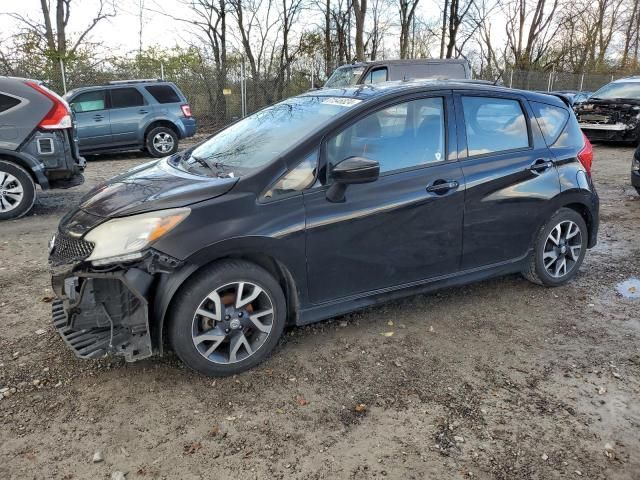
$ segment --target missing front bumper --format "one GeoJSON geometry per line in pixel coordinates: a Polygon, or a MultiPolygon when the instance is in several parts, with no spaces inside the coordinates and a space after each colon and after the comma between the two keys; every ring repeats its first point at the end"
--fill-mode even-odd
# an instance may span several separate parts
{"type": "Polygon", "coordinates": [[[61,297],[53,303],[52,318],[55,327],[65,342],[78,357],[86,359],[97,358],[112,354],[124,356],[126,361],[131,362],[149,357],[153,354],[151,335],[149,324],[149,312],[147,296],[153,277],[142,270],[130,269],[125,272],[91,273],[84,273],[64,278],[57,289],[61,297]]]}

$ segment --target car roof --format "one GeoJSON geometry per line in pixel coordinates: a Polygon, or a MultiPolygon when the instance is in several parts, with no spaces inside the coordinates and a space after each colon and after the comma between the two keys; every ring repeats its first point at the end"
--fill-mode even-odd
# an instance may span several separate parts
{"type": "Polygon", "coordinates": [[[379,60],[356,62],[349,64],[345,64],[338,67],[339,68],[378,65],[392,65],[415,64],[461,64],[468,65],[468,61],[464,59],[437,59],[430,58],[426,59],[401,59],[379,60]]]}
{"type": "Polygon", "coordinates": [[[640,76],[630,76],[632,77],[627,77],[615,80],[610,83],[640,83],[640,76]]]}
{"type": "Polygon", "coordinates": [[[161,80],[147,79],[142,80],[126,80],[110,82],[105,84],[81,87],[78,87],[68,91],[65,97],[68,97],[74,94],[87,91],[117,88],[122,87],[140,86],[163,85],[170,85],[175,86],[173,82],[161,80]]]}
{"type": "Polygon", "coordinates": [[[562,106],[566,106],[564,102],[553,94],[514,89],[499,85],[495,86],[493,82],[478,80],[468,80],[460,79],[452,80],[419,79],[405,81],[401,80],[384,82],[375,84],[364,84],[341,88],[326,88],[309,91],[301,95],[308,96],[344,97],[366,100],[413,92],[444,90],[461,90],[494,93],[518,93],[530,99],[562,106]]]}

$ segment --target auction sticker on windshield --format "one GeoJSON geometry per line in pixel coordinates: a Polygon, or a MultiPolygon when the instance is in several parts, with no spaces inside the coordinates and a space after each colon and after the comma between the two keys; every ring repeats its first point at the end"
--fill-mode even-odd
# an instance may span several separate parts
{"type": "Polygon", "coordinates": [[[358,99],[341,97],[331,97],[326,99],[321,102],[323,104],[335,105],[349,107],[359,104],[362,100],[358,99]]]}

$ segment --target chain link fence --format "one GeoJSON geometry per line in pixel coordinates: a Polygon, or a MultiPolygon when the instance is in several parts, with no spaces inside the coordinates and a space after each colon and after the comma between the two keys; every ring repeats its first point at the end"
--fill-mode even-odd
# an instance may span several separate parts
{"type": "MultiPolygon", "coordinates": [[[[567,91],[565,90],[591,92],[595,91],[604,85],[616,79],[624,77],[624,75],[620,75],[605,73],[575,73],[551,71],[531,71],[512,69],[506,69],[500,78],[502,84],[511,88],[538,91],[567,91]]],[[[495,78],[483,77],[479,78],[486,80],[495,80],[495,78]]]]}
{"type": "MultiPolygon", "coordinates": [[[[53,70],[50,78],[40,78],[53,89],[62,94],[78,87],[106,84],[111,81],[135,79],[161,79],[175,83],[186,96],[201,130],[206,132],[218,129],[226,124],[282,99],[308,91],[317,82],[315,65],[309,61],[299,61],[280,76],[271,74],[252,75],[246,62],[236,59],[227,65],[224,73],[208,64],[195,67],[170,67],[163,64],[124,69],[65,70],[63,65],[53,70]]],[[[551,71],[527,71],[506,69],[499,79],[503,85],[514,88],[541,91],[552,91],[571,90],[592,92],[623,75],[600,73],[588,73],[580,74],[551,71]]],[[[479,76],[481,80],[496,80],[492,78],[479,76]]]]}
{"type": "Polygon", "coordinates": [[[197,68],[171,68],[161,63],[154,67],[121,70],[113,69],[86,71],[74,71],[65,69],[63,65],[58,69],[54,69],[49,78],[39,78],[60,95],[80,87],[105,85],[112,81],[140,79],[157,79],[175,83],[187,98],[194,116],[198,120],[199,128],[204,131],[216,130],[224,125],[281,100],[304,92],[312,88],[315,75],[313,68],[300,63],[293,66],[281,75],[250,75],[246,63],[237,61],[228,64],[224,73],[211,66],[201,66],[197,68]]]}

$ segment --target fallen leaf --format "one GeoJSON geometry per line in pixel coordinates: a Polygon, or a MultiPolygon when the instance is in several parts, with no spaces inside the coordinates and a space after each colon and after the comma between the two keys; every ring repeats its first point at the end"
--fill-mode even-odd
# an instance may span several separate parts
{"type": "Polygon", "coordinates": [[[296,397],[297,402],[300,406],[304,406],[309,404],[309,401],[304,398],[304,397],[300,395],[296,397]]]}
{"type": "Polygon", "coordinates": [[[217,436],[220,430],[218,426],[214,425],[209,431],[209,436],[213,437],[217,436]]]}
{"type": "Polygon", "coordinates": [[[51,303],[53,299],[53,297],[49,296],[44,296],[41,301],[45,303],[51,303]]]}
{"type": "Polygon", "coordinates": [[[202,447],[201,443],[197,442],[193,442],[195,443],[188,444],[184,446],[183,451],[183,455],[191,455],[195,453],[202,447]]]}
{"type": "Polygon", "coordinates": [[[392,337],[394,334],[394,332],[392,331],[388,332],[385,332],[381,333],[382,336],[387,337],[392,337]]]}
{"type": "Polygon", "coordinates": [[[362,413],[366,412],[367,408],[366,404],[357,404],[354,409],[356,413],[362,413]]]}

